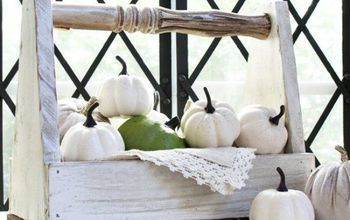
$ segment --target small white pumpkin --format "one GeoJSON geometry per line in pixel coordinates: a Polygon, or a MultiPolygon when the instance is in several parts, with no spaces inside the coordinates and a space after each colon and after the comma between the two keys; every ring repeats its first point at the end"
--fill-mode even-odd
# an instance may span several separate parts
{"type": "Polygon", "coordinates": [[[287,142],[288,134],[284,121],[282,117],[285,111],[285,107],[282,105],[280,108],[280,112],[277,116],[276,113],[273,109],[269,108],[259,105],[252,105],[244,108],[238,115],[240,122],[241,131],[236,143],[238,146],[245,147],[256,148],[256,154],[276,154],[282,152],[287,142]]]}
{"type": "Polygon", "coordinates": [[[112,117],[122,115],[128,116],[147,115],[151,111],[153,104],[153,100],[152,89],[150,85],[143,79],[135,76],[127,75],[127,67],[124,61],[118,56],[115,58],[122,64],[123,68],[121,72],[117,78],[111,78],[106,80],[103,84],[99,91],[98,100],[100,105],[98,110],[106,117],[112,117]]]}
{"type": "Polygon", "coordinates": [[[271,189],[265,190],[259,193],[254,199],[250,208],[250,220],[314,220],[314,212],[313,207],[310,201],[306,195],[302,192],[297,190],[287,189],[285,182],[285,176],[281,168],[278,166],[277,170],[281,178],[280,184],[277,189],[271,189]]]}
{"type": "MultiPolygon", "coordinates": [[[[59,126],[60,140],[61,142],[68,129],[80,122],[84,122],[86,119],[87,108],[88,109],[98,100],[94,97],[90,97],[92,98],[87,102],[84,101],[79,99],[74,98],[70,98],[61,100],[58,101],[58,108],[59,126]]],[[[105,122],[110,123],[109,120],[102,115],[96,110],[92,113],[94,118],[97,122],[105,122]]]]}
{"type": "Polygon", "coordinates": [[[207,100],[199,100],[186,107],[188,108],[185,112],[181,120],[181,129],[189,146],[196,148],[202,148],[226,146],[231,146],[236,138],[238,137],[240,130],[239,122],[232,107],[227,103],[211,99],[210,94],[205,86],[204,88],[207,100]]]}
{"type": "Polygon", "coordinates": [[[147,117],[153,120],[154,121],[161,123],[159,124],[164,124],[166,122],[170,120],[166,115],[158,111],[157,110],[160,100],[160,96],[158,91],[156,91],[153,93],[154,97],[154,101],[153,110],[152,110],[148,113],[147,117]]]}
{"type": "MultiPolygon", "coordinates": [[[[161,124],[163,124],[169,121],[170,119],[164,114],[158,111],[157,110],[159,104],[160,98],[159,92],[155,90],[154,95],[154,103],[153,110],[152,110],[147,114],[147,118],[148,118],[161,124]]],[[[111,121],[111,125],[112,123],[115,128],[119,129],[119,127],[123,125],[127,120],[131,118],[131,116],[121,116],[119,117],[115,117],[110,119],[111,121]]]]}
{"type": "Polygon", "coordinates": [[[102,122],[97,124],[93,118],[92,115],[93,110],[98,106],[97,102],[92,105],[88,111],[85,123],[84,124],[80,123],[75,125],[68,130],[62,141],[61,147],[62,159],[64,161],[80,161],[103,160],[107,159],[113,155],[121,151],[125,151],[125,145],[121,136],[119,132],[114,129],[110,124],[102,122]]]}
{"type": "Polygon", "coordinates": [[[350,219],[350,162],[346,151],[343,147],[337,146],[336,149],[341,153],[341,157],[342,163],[335,162],[327,163],[323,164],[313,171],[308,180],[306,185],[305,192],[308,195],[312,202],[315,210],[316,220],[346,220],[350,219]]]}

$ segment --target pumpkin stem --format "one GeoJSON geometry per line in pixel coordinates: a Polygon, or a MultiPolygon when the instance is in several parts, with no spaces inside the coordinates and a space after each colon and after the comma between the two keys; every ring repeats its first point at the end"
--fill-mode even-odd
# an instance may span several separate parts
{"type": "Polygon", "coordinates": [[[98,125],[97,124],[93,118],[92,116],[92,112],[93,112],[95,108],[97,108],[99,104],[97,103],[99,102],[96,102],[88,109],[86,117],[87,117],[86,120],[83,125],[86,127],[90,128],[96,126],[94,125],[98,125]]]}
{"type": "Polygon", "coordinates": [[[335,148],[341,155],[341,160],[342,162],[346,162],[349,161],[349,157],[345,148],[341,146],[337,145],[335,148]]]}
{"type": "Polygon", "coordinates": [[[154,97],[154,101],[153,110],[157,110],[158,104],[159,106],[160,99],[160,95],[158,91],[154,91],[153,95],[154,97]]]}
{"type": "Polygon", "coordinates": [[[125,62],[120,56],[116,56],[116,58],[122,65],[122,70],[119,74],[119,76],[122,75],[128,75],[127,70],[127,66],[125,62]]]}
{"type": "MultiPolygon", "coordinates": [[[[94,96],[93,95],[85,105],[79,112],[80,113],[84,115],[86,118],[87,114],[88,111],[94,103],[98,102],[98,99],[94,96]]],[[[105,122],[110,123],[109,119],[101,114],[101,113],[98,112],[97,114],[98,116],[98,120],[101,121],[105,122]]]]}
{"type": "Polygon", "coordinates": [[[271,123],[277,126],[279,123],[280,118],[282,117],[285,112],[285,106],[283,105],[280,106],[280,110],[279,114],[274,117],[270,117],[269,120],[271,123]]]}
{"type": "Polygon", "coordinates": [[[211,114],[215,112],[215,109],[212,104],[210,95],[208,90],[205,86],[204,88],[204,90],[207,100],[207,107],[206,105],[205,110],[206,112],[211,114]]]}
{"type": "Polygon", "coordinates": [[[280,192],[287,192],[288,190],[288,189],[285,182],[285,175],[283,171],[280,167],[277,167],[276,169],[280,176],[280,183],[277,189],[276,190],[280,192]]]}
{"type": "Polygon", "coordinates": [[[96,97],[94,96],[92,96],[86,104],[80,111],[80,113],[84,115],[85,116],[87,116],[87,113],[89,109],[90,109],[92,105],[98,101],[96,97]]]}
{"type": "Polygon", "coordinates": [[[180,124],[180,120],[178,116],[176,116],[174,117],[168,121],[164,123],[165,125],[173,130],[175,130],[180,124]]]}

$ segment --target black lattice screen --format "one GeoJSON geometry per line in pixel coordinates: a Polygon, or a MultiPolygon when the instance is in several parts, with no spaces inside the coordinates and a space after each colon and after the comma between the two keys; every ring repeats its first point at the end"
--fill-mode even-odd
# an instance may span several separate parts
{"type": "MultiPolygon", "coordinates": [[[[161,111],[170,116],[172,115],[172,97],[171,66],[172,62],[171,51],[171,45],[172,43],[170,34],[163,34],[159,36],[159,64],[160,76],[157,81],[154,76],[133,44],[126,33],[123,32],[119,33],[111,33],[106,40],[88,69],[81,81],[76,75],[70,65],[55,44],[55,56],[64,69],[66,73],[74,84],[76,88],[71,97],[77,97],[82,96],[86,101],[91,97],[85,88],[113,42],[118,37],[120,37],[144,73],[155,89],[159,91],[161,98],[161,111]]],[[[293,41],[296,42],[301,34],[305,34],[304,35],[336,85],[337,88],[325,108],[306,141],[307,152],[311,152],[310,147],[339,97],[342,94],[344,98],[344,134],[345,146],[350,147],[350,138],[346,135],[350,130],[350,122],[346,122],[346,118],[350,118],[350,99],[348,87],[349,87],[349,78],[345,71],[349,70],[350,66],[349,62],[344,62],[344,80],[340,79],[320,47],[307,27],[307,23],[320,1],[318,0],[313,0],[305,14],[301,17],[294,6],[293,1],[287,0],[291,15],[298,25],[293,34],[293,41]]],[[[178,114],[182,116],[184,104],[189,97],[194,101],[199,99],[191,87],[201,72],[213,53],[221,42],[221,38],[214,38],[206,51],[190,75],[189,73],[188,58],[188,40],[187,35],[180,34],[176,34],[177,74],[178,78],[177,97],[177,106],[178,114]]],[[[1,133],[0,138],[0,143],[3,143],[3,108],[5,103],[11,111],[14,116],[15,112],[15,105],[6,90],[12,80],[18,71],[18,58],[14,63],[11,69],[4,79],[0,83],[0,109],[1,113],[0,122],[1,133]]],[[[350,28],[344,25],[350,23],[346,18],[349,18],[350,4],[345,0],[343,0],[344,40],[344,50],[343,54],[344,60],[349,57],[350,49],[350,45],[345,37],[350,37],[350,28]]],[[[8,209],[8,200],[3,199],[4,191],[3,164],[3,147],[0,151],[0,211],[8,209]]],[[[245,60],[249,59],[249,53],[239,37],[231,37],[234,46],[238,48],[245,60]]],[[[2,23],[7,21],[2,20],[3,5],[1,0],[0,0],[1,20],[0,24],[1,26],[1,58],[3,55],[2,23]]],[[[246,0],[238,0],[231,12],[239,12],[246,0]]],[[[187,0],[177,0],[176,9],[187,9],[187,0]]],[[[159,0],[159,5],[165,7],[170,8],[171,4],[171,0],[159,0]]],[[[206,0],[212,9],[220,9],[214,0],[206,0]]],[[[2,58],[0,62],[1,74],[1,80],[3,77],[2,58]]],[[[132,0],[129,4],[136,4],[138,0],[132,0]]],[[[98,3],[104,3],[104,0],[97,0],[98,3]]],[[[350,152],[350,148],[346,149],[350,152]]]]}

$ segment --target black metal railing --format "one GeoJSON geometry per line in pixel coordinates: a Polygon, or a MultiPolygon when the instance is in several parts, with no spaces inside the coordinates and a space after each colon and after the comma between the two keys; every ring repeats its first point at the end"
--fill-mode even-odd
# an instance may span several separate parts
{"type": "MultiPolygon", "coordinates": [[[[170,33],[159,35],[159,69],[160,73],[158,81],[154,76],[126,33],[122,32],[118,34],[111,32],[81,80],[76,75],[69,63],[55,44],[55,56],[76,88],[71,97],[77,97],[82,96],[86,101],[91,97],[85,88],[116,38],[120,37],[136,61],[147,78],[151,83],[155,89],[159,91],[161,99],[160,107],[161,111],[169,116],[172,116],[172,76],[172,60],[173,62],[171,48],[172,42],[170,33]]],[[[349,91],[350,85],[350,64],[347,60],[350,56],[350,41],[348,40],[350,36],[350,2],[343,0],[343,73],[344,79],[340,79],[320,47],[307,27],[307,23],[317,7],[319,0],[313,0],[304,15],[300,16],[293,4],[293,1],[287,0],[291,15],[298,24],[293,34],[293,41],[296,42],[302,34],[304,35],[329,74],[337,87],[328,103],[325,107],[323,112],[305,142],[307,151],[312,152],[310,148],[317,135],[340,96],[343,95],[344,103],[344,144],[350,154],[350,135],[346,135],[350,130],[350,95],[349,91]]],[[[202,57],[192,72],[189,75],[188,54],[188,40],[187,35],[181,34],[176,34],[177,88],[177,112],[180,117],[183,113],[183,109],[186,102],[189,97],[195,102],[198,98],[191,86],[192,86],[202,71],[204,67],[220,43],[222,38],[214,38],[202,57]]],[[[8,201],[3,198],[4,193],[3,142],[3,107],[8,106],[14,116],[16,106],[6,90],[12,80],[18,71],[18,58],[5,78],[6,79],[0,81],[0,125],[1,129],[0,140],[1,145],[0,156],[0,211],[8,210],[8,201]]],[[[234,46],[238,48],[242,56],[247,61],[249,57],[249,53],[239,37],[231,37],[234,46]]],[[[3,65],[2,61],[3,55],[2,47],[3,39],[2,25],[3,21],[2,16],[3,8],[2,0],[0,0],[0,25],[1,31],[0,36],[1,40],[0,45],[1,54],[0,65],[1,79],[3,79],[3,65]]],[[[187,10],[187,0],[177,0],[176,9],[187,10]]],[[[246,0],[238,0],[231,12],[239,12],[246,0]]],[[[171,0],[159,0],[159,5],[163,7],[170,8],[171,4],[171,0]]],[[[206,0],[212,9],[220,9],[214,0],[206,0]]],[[[131,0],[130,4],[136,4],[138,0],[131,0]]],[[[104,0],[97,0],[98,3],[104,3],[104,0]]]]}

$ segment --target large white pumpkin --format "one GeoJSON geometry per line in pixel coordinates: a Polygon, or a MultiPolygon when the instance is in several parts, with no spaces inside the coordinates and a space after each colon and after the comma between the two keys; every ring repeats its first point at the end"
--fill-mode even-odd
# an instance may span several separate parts
{"type": "MultiPolygon", "coordinates": [[[[61,100],[58,101],[58,109],[59,125],[60,141],[62,141],[64,135],[65,135],[69,128],[70,128],[78,123],[83,122],[87,119],[86,118],[87,109],[91,107],[91,105],[95,103],[98,100],[94,97],[91,97],[91,98],[88,103],[82,100],[74,98],[69,98],[61,100]]],[[[109,120],[98,112],[96,109],[93,113],[93,115],[94,119],[98,122],[105,122],[109,123],[109,120]]]]}
{"type": "Polygon", "coordinates": [[[350,219],[350,162],[348,158],[347,153],[345,149],[337,145],[336,149],[341,153],[342,157],[342,163],[333,162],[323,164],[313,171],[308,180],[306,185],[305,192],[308,195],[312,202],[315,210],[316,220],[346,220],[350,219]]]}
{"type": "Polygon", "coordinates": [[[217,147],[224,146],[229,146],[233,145],[234,141],[238,136],[240,131],[240,125],[233,108],[227,103],[211,99],[208,89],[204,87],[207,100],[200,100],[191,104],[185,112],[181,120],[181,129],[185,137],[186,141],[190,147],[199,148],[217,147]]]}
{"type": "Polygon", "coordinates": [[[238,115],[240,121],[240,125],[241,129],[240,134],[236,141],[237,146],[256,148],[256,154],[274,154],[282,152],[287,142],[288,134],[284,121],[282,117],[285,111],[285,107],[282,105],[280,108],[280,112],[278,115],[273,109],[258,105],[252,105],[244,108],[238,115]]]}
{"type": "Polygon", "coordinates": [[[118,131],[115,130],[110,124],[102,122],[100,123],[96,123],[92,116],[92,111],[98,106],[98,102],[92,105],[87,114],[86,120],[84,124],[80,123],[75,125],[68,130],[62,141],[61,147],[62,159],[64,161],[80,161],[103,160],[107,159],[120,151],[125,151],[125,146],[122,138],[118,131]]]}
{"type": "Polygon", "coordinates": [[[271,189],[265,190],[259,193],[254,199],[250,208],[250,220],[314,220],[314,212],[313,207],[310,201],[306,195],[302,192],[297,190],[287,189],[285,182],[285,176],[281,168],[278,167],[277,170],[280,175],[281,179],[279,187],[276,189],[271,189]]]}
{"type": "Polygon", "coordinates": [[[151,111],[153,104],[153,98],[152,89],[148,82],[145,80],[136,76],[132,76],[127,74],[127,68],[125,62],[117,55],[117,60],[121,62],[123,66],[122,70],[118,77],[114,78],[107,79],[103,84],[99,91],[98,100],[100,105],[98,110],[106,117],[112,117],[122,115],[128,116],[147,115],[151,111]]]}

